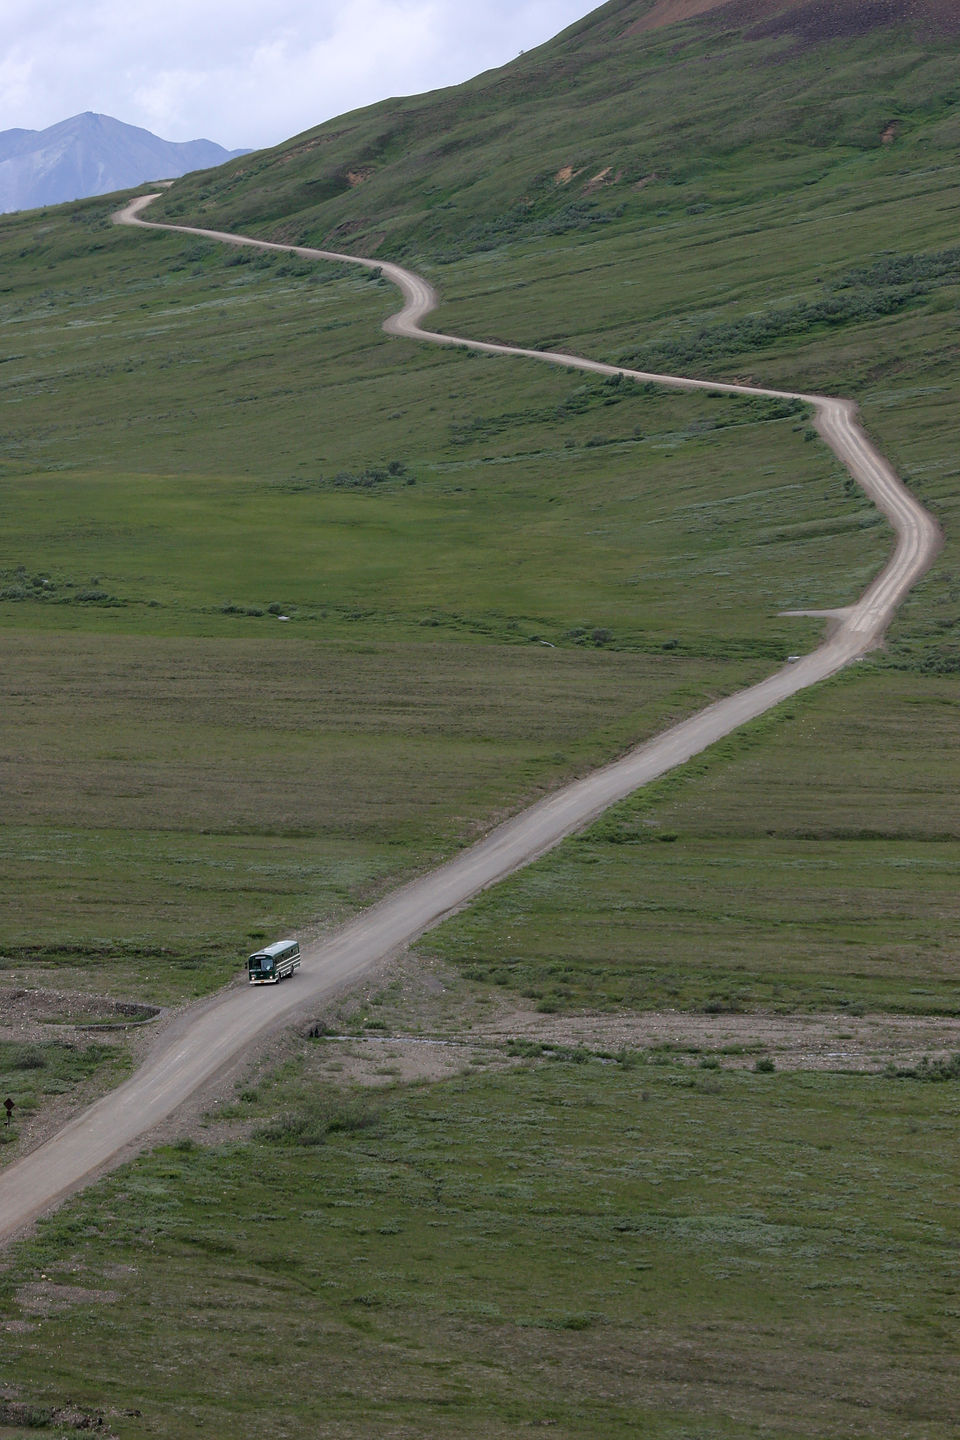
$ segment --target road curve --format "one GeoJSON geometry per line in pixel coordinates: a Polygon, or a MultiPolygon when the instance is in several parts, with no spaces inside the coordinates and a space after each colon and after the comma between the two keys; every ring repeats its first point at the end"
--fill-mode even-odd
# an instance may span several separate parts
{"type": "Polygon", "coordinates": [[[845,399],[642,372],[571,356],[473,340],[424,330],[421,322],[439,302],[435,290],[420,277],[395,264],[198,228],[147,223],[139,213],[156,195],[137,198],[114,218],[120,223],[186,233],[235,245],[287,252],[380,270],[402,292],[404,307],[384,323],[385,331],[405,338],[499,354],[518,355],[548,363],[682,389],[801,399],[814,407],[816,428],[825,442],[888,519],[897,537],[891,560],[856,603],[844,611],[829,638],[814,651],[753,686],[717,702],[586,777],[569,784],[490,832],[485,838],[429,874],[406,885],[317,943],[303,947],[302,972],[291,984],[266,988],[233,987],[189,1009],[159,1036],[141,1069],[35,1150],[0,1173],[0,1243],[7,1241],[47,1210],[141,1146],[150,1130],[238,1058],[253,1041],[328,999],[493,884],[541,856],[617,802],[783,700],[842,669],[877,644],[902,598],[929,566],[941,543],[937,524],[903,485],[857,424],[856,405],[845,399]]]}

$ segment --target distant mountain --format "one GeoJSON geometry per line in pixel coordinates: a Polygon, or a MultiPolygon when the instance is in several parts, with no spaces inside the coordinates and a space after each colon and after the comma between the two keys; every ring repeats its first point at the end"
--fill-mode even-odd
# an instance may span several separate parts
{"type": "Polygon", "coordinates": [[[12,129],[0,133],[0,212],[28,209],[104,194],[162,178],[175,178],[195,170],[213,168],[234,157],[250,153],[245,150],[229,150],[203,139],[180,143],[164,141],[145,129],[131,126],[107,116],[86,112],[40,131],[12,129]]]}

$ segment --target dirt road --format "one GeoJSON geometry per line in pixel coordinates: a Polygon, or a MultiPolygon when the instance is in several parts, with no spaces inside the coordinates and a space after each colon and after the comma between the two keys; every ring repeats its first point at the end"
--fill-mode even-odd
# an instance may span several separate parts
{"type": "MultiPolygon", "coordinates": [[[[384,324],[387,332],[411,339],[511,355],[678,388],[805,399],[815,408],[817,431],[888,519],[897,535],[895,551],[884,570],[855,604],[839,614],[834,632],[818,649],[752,687],[719,701],[587,777],[570,784],[492,831],[487,837],[429,875],[408,884],[325,939],[304,949],[301,974],[289,983],[267,989],[232,988],[188,1010],[159,1037],[146,1062],[129,1080],[70,1122],[46,1143],[0,1174],[0,1242],[7,1239],[89,1179],[135,1150],[153,1127],[240,1057],[253,1041],[344,988],[492,884],[540,856],[621,799],[796,692],[837,672],[876,645],[901,599],[930,564],[940,544],[936,522],[909,493],[857,424],[855,404],[847,400],[634,371],[574,357],[487,343],[423,330],[422,322],[439,301],[430,284],[400,266],[302,247],[278,245],[216,231],[163,225],[154,227],[203,236],[229,244],[289,251],[308,258],[377,268],[402,291],[404,307],[384,324]]],[[[155,196],[138,198],[115,218],[122,224],[147,225],[139,213],[155,196]]]]}

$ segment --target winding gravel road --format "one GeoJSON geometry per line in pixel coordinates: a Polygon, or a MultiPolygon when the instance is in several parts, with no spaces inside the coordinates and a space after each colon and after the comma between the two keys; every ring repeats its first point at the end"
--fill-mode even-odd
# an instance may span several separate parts
{"type": "Polygon", "coordinates": [[[120,223],[196,235],[234,245],[292,252],[300,256],[379,269],[402,292],[404,307],[383,325],[388,333],[410,339],[492,353],[526,356],[536,361],[684,389],[802,399],[814,407],[818,433],[892,524],[897,537],[894,553],[883,571],[854,605],[839,613],[831,636],[813,652],[748,689],[717,702],[589,776],[568,785],[497,828],[447,864],[400,889],[320,942],[304,947],[301,973],[292,983],[266,989],[236,986],[189,1009],[159,1035],[145,1063],[131,1078],[67,1124],[60,1132],[0,1174],[0,1242],[7,1240],[48,1209],[144,1144],[149,1131],[239,1058],[253,1040],[307,1012],[399,950],[489,886],[548,851],[618,801],[793,694],[839,671],[877,644],[902,598],[929,566],[941,543],[936,522],[906,489],[857,424],[856,405],[844,399],[640,372],[571,356],[488,343],[424,330],[421,322],[439,302],[435,290],[421,278],[395,264],[191,227],[149,224],[139,214],[156,195],[137,198],[114,218],[120,223]]]}

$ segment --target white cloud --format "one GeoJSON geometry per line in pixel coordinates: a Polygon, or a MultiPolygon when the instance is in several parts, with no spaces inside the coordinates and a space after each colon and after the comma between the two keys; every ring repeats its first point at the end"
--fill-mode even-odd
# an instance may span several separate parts
{"type": "MultiPolygon", "coordinates": [[[[0,61],[0,95],[3,107],[13,113],[28,113],[34,86],[34,66],[24,53],[7,53],[0,61]]],[[[12,128],[3,124],[0,119],[0,128],[12,128]]],[[[30,125],[23,128],[35,128],[30,125]]]]}
{"type": "Polygon", "coordinates": [[[150,129],[171,141],[206,137],[232,148],[274,144],[325,119],[391,95],[410,94],[459,82],[545,40],[592,8],[589,0],[489,0],[469,7],[460,0],[271,0],[140,0],[133,6],[126,0],[5,0],[0,25],[0,130],[16,127],[39,129],[87,109],[150,129]]]}

